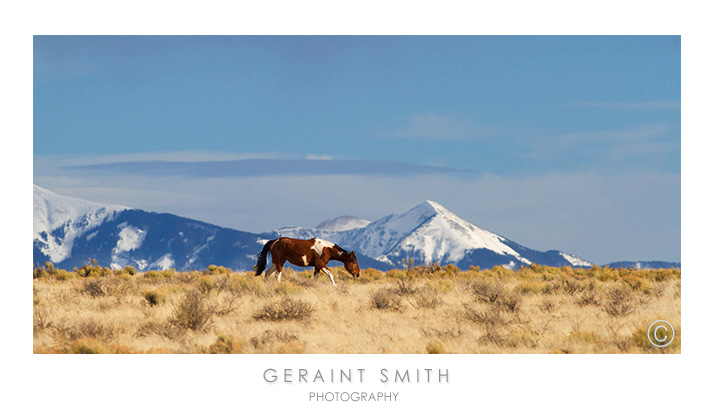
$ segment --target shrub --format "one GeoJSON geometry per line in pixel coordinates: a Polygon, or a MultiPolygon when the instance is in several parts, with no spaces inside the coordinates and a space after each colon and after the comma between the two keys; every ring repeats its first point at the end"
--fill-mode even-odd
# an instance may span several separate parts
{"type": "Polygon", "coordinates": [[[426,283],[427,288],[437,293],[444,294],[448,293],[454,289],[454,281],[450,279],[438,279],[434,280],[428,280],[426,283]]]}
{"type": "Polygon", "coordinates": [[[217,336],[216,342],[208,347],[208,353],[213,354],[226,354],[239,353],[242,348],[242,340],[235,340],[230,336],[221,334],[217,336]]]}
{"type": "Polygon", "coordinates": [[[279,295],[285,296],[298,294],[303,291],[303,288],[286,279],[287,280],[283,280],[274,287],[274,292],[279,295]]]}
{"type": "Polygon", "coordinates": [[[501,282],[494,280],[480,280],[472,283],[471,288],[472,293],[478,301],[494,305],[497,308],[501,308],[513,313],[518,312],[520,308],[522,299],[520,295],[516,292],[510,292],[506,290],[501,282]]]}
{"type": "Polygon", "coordinates": [[[540,337],[538,334],[532,331],[527,330],[525,331],[519,331],[511,332],[505,342],[509,345],[514,347],[519,346],[525,346],[529,348],[535,348],[538,344],[540,337]]]}
{"type": "Polygon", "coordinates": [[[657,282],[660,282],[673,279],[680,279],[681,271],[678,269],[662,269],[654,271],[655,278],[653,279],[657,282]]]}
{"type": "Polygon", "coordinates": [[[413,295],[418,291],[415,285],[415,281],[411,279],[400,278],[393,289],[393,291],[397,294],[401,296],[409,295],[413,295]]]}
{"type": "Polygon", "coordinates": [[[539,305],[539,309],[544,312],[551,313],[555,311],[557,307],[553,300],[550,296],[545,296],[542,301],[539,305]]]}
{"type": "Polygon", "coordinates": [[[47,270],[41,267],[37,263],[37,267],[33,269],[33,279],[36,279],[46,277],[50,275],[47,270]]]}
{"type": "MultiPolygon", "coordinates": [[[[314,280],[312,274],[307,276],[304,274],[295,274],[295,275],[281,282],[281,283],[286,282],[290,282],[294,287],[297,286],[304,288],[313,288],[317,286],[317,280],[314,280]]],[[[297,288],[295,288],[287,292],[299,292],[297,288]]],[[[340,270],[338,269],[336,272],[340,270]]]]}
{"type": "Polygon", "coordinates": [[[309,320],[315,308],[309,303],[287,297],[285,297],[279,301],[271,303],[265,305],[255,313],[254,312],[253,318],[257,320],[275,321],[290,320],[309,320]]]}
{"type": "MultiPolygon", "coordinates": [[[[387,278],[396,279],[404,279],[408,277],[408,275],[405,270],[404,270],[393,269],[386,272],[385,275],[387,278]]],[[[413,270],[408,270],[411,271],[413,270]]]]}
{"type": "Polygon", "coordinates": [[[89,295],[94,298],[105,295],[105,291],[102,286],[97,280],[86,281],[85,283],[83,291],[89,295]]]}
{"type": "Polygon", "coordinates": [[[225,297],[221,307],[216,309],[215,314],[219,316],[223,316],[234,312],[240,303],[237,303],[241,296],[241,293],[232,293],[234,294],[229,294],[225,297]]]}
{"type": "Polygon", "coordinates": [[[509,326],[514,323],[513,319],[509,318],[500,306],[496,304],[489,305],[485,308],[475,308],[468,304],[464,304],[463,317],[481,326],[484,332],[482,339],[501,346],[505,340],[503,334],[507,331],[509,326]]]}
{"type": "Polygon", "coordinates": [[[384,277],[384,273],[373,268],[368,268],[361,271],[359,279],[358,277],[358,282],[369,282],[380,279],[384,277]]]}
{"type": "Polygon", "coordinates": [[[632,292],[624,287],[618,287],[607,290],[606,294],[606,299],[603,303],[603,308],[606,313],[614,317],[625,316],[634,312],[636,307],[632,292]]]}
{"type": "Polygon", "coordinates": [[[45,263],[45,268],[47,272],[47,273],[51,275],[56,273],[57,271],[57,270],[52,262],[48,261],[46,262],[45,263]]]}
{"type": "Polygon", "coordinates": [[[35,308],[33,312],[33,334],[39,334],[40,332],[53,326],[53,322],[49,319],[49,315],[43,310],[35,308]]]}
{"type": "Polygon", "coordinates": [[[210,321],[214,312],[213,308],[209,306],[204,296],[196,290],[192,290],[184,295],[179,304],[174,307],[173,314],[169,321],[171,325],[175,326],[182,329],[190,329],[196,331],[202,331],[210,321]]]}
{"type": "Polygon", "coordinates": [[[431,342],[427,345],[426,350],[428,354],[444,354],[446,353],[446,349],[444,345],[440,342],[431,342]]]}
{"type": "Polygon", "coordinates": [[[291,341],[284,344],[278,347],[277,353],[282,354],[301,354],[305,352],[306,347],[304,343],[296,340],[297,341],[291,341]]]}
{"type": "Polygon", "coordinates": [[[453,264],[449,264],[444,268],[444,272],[445,270],[447,276],[455,276],[459,274],[460,273],[460,269],[456,266],[453,264]]]}
{"type": "Polygon", "coordinates": [[[637,328],[632,334],[631,339],[636,345],[645,351],[651,353],[671,353],[679,351],[681,345],[680,326],[674,326],[675,335],[671,343],[665,347],[654,347],[648,339],[648,334],[647,334],[649,325],[644,325],[637,328]]]}
{"type": "Polygon", "coordinates": [[[149,290],[144,292],[143,297],[148,302],[150,306],[155,306],[166,303],[166,296],[161,292],[157,290],[149,290]]]}
{"type": "Polygon", "coordinates": [[[592,332],[582,331],[580,330],[572,332],[568,337],[568,340],[575,343],[592,344],[596,343],[599,340],[596,334],[592,332]]]}
{"type": "Polygon", "coordinates": [[[514,290],[521,294],[538,294],[543,292],[544,284],[539,282],[532,282],[529,281],[525,282],[521,282],[516,286],[514,290]]]}
{"type": "Polygon", "coordinates": [[[662,282],[658,282],[654,285],[650,286],[643,291],[645,295],[651,295],[657,298],[661,298],[664,294],[666,289],[667,289],[667,283],[662,282]]]}
{"type": "Polygon", "coordinates": [[[565,294],[572,295],[581,290],[581,288],[575,280],[571,279],[565,279],[562,283],[562,288],[565,294]]]}
{"type": "Polygon", "coordinates": [[[148,270],[150,271],[146,271],[143,275],[143,277],[149,279],[153,281],[157,281],[164,278],[164,275],[158,271],[154,270],[148,270]]]}
{"type": "Polygon", "coordinates": [[[496,303],[497,301],[504,293],[503,285],[499,282],[494,280],[490,281],[484,280],[480,280],[472,283],[470,289],[473,295],[481,302],[496,303]]]}
{"type": "Polygon", "coordinates": [[[70,345],[69,350],[70,353],[79,354],[122,354],[133,353],[127,346],[114,344],[112,345],[104,345],[101,341],[91,338],[77,339],[70,345]]]}
{"type": "Polygon", "coordinates": [[[434,309],[442,304],[443,304],[443,300],[434,289],[425,287],[420,290],[414,295],[415,307],[425,309],[434,309]]]}
{"type": "Polygon", "coordinates": [[[519,294],[512,292],[504,293],[499,300],[497,304],[508,311],[512,313],[516,313],[520,310],[522,298],[519,294]]]}
{"type": "Polygon", "coordinates": [[[84,277],[95,277],[106,276],[112,273],[111,269],[102,267],[98,265],[96,260],[90,260],[89,264],[85,265],[81,268],[74,268],[74,270],[79,276],[84,277]]]}
{"type": "Polygon", "coordinates": [[[258,349],[262,349],[270,345],[275,342],[278,342],[286,344],[294,341],[298,341],[300,339],[296,335],[283,331],[266,330],[260,337],[256,336],[252,337],[250,341],[254,348],[258,349]]]}
{"type": "Polygon", "coordinates": [[[57,338],[66,342],[69,342],[81,339],[92,339],[104,341],[108,341],[114,338],[117,332],[116,328],[111,324],[107,324],[91,319],[81,321],[72,325],[68,325],[64,322],[58,322],[53,325],[57,338]]]}
{"type": "Polygon", "coordinates": [[[90,337],[85,339],[79,339],[74,341],[70,346],[70,352],[76,354],[104,354],[109,353],[108,349],[99,341],[90,337]]]}
{"type": "Polygon", "coordinates": [[[401,311],[403,307],[401,297],[397,294],[389,289],[383,287],[371,295],[370,302],[371,306],[379,310],[401,311]]]}
{"type": "Polygon", "coordinates": [[[197,287],[200,292],[206,295],[210,294],[210,293],[214,288],[214,280],[209,276],[203,276],[198,279],[197,287]]]}
{"type": "Polygon", "coordinates": [[[599,305],[601,301],[600,296],[597,291],[593,290],[589,290],[582,293],[576,303],[582,307],[589,305],[599,305]]]}
{"type": "Polygon", "coordinates": [[[229,285],[229,290],[233,293],[252,294],[258,297],[265,297],[271,294],[271,292],[266,285],[265,280],[260,278],[248,277],[244,275],[233,279],[229,285]]]}
{"type": "Polygon", "coordinates": [[[204,273],[213,275],[224,274],[228,275],[232,272],[231,269],[221,266],[213,265],[209,265],[207,269],[208,270],[204,270],[204,273]]]}

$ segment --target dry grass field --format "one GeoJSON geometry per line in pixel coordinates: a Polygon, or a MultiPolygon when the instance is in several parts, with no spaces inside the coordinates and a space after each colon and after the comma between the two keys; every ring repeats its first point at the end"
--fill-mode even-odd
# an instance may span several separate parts
{"type": "Polygon", "coordinates": [[[479,271],[477,267],[463,272],[451,266],[416,267],[385,272],[363,270],[360,279],[351,278],[341,266],[331,265],[338,285],[335,289],[324,274],[315,282],[310,271],[287,270],[281,283],[254,276],[252,272],[235,272],[218,266],[193,272],[112,270],[91,264],[74,271],[56,270],[50,263],[33,271],[33,346],[36,353],[467,353],[680,353],[680,270],[638,270],[599,268],[581,269],[534,266],[513,271],[500,267],[479,271]],[[666,348],[651,347],[646,336],[648,325],[656,320],[666,320],[676,328],[676,339],[666,348]]]}

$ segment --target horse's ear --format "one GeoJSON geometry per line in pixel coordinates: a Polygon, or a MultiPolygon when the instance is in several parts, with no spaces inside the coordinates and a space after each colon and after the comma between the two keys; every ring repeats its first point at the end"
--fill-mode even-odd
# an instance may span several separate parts
{"type": "Polygon", "coordinates": [[[354,257],[356,253],[357,252],[353,251],[349,254],[354,257]]]}

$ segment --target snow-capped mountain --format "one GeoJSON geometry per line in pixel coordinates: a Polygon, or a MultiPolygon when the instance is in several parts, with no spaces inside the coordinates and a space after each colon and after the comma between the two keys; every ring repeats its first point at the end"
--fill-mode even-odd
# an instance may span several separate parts
{"type": "Polygon", "coordinates": [[[49,260],[59,268],[68,269],[85,265],[91,259],[96,259],[100,265],[115,268],[121,268],[130,265],[140,270],[157,269],[200,270],[212,265],[221,265],[238,270],[250,270],[255,263],[255,256],[261,249],[261,235],[233,230],[173,215],[148,212],[119,206],[105,205],[78,199],[60,196],[34,185],[33,262],[40,265],[49,260]]]}
{"type": "Polygon", "coordinates": [[[542,252],[527,248],[475,225],[457,216],[438,203],[431,201],[427,201],[402,214],[392,214],[361,227],[342,231],[296,228],[285,228],[274,231],[275,235],[303,238],[317,236],[334,242],[345,248],[351,249],[394,267],[401,267],[403,260],[413,259],[416,265],[436,263],[443,265],[451,263],[463,268],[473,265],[490,268],[495,265],[504,265],[514,267],[535,263],[556,266],[566,265],[588,267],[592,264],[576,256],[557,251],[542,252]]]}
{"type": "Polygon", "coordinates": [[[36,247],[53,262],[60,262],[70,255],[76,238],[89,235],[92,230],[106,221],[111,220],[118,213],[129,208],[116,205],[105,205],[84,200],[59,195],[43,188],[33,185],[33,240],[36,247]]]}
{"type": "Polygon", "coordinates": [[[413,259],[416,265],[436,263],[443,265],[451,263],[463,269],[475,264],[485,269],[499,264],[513,268],[534,263],[553,266],[573,266],[590,267],[590,263],[576,256],[553,250],[544,252],[527,248],[462,219],[436,202],[427,201],[401,214],[391,214],[373,222],[349,216],[343,216],[321,222],[316,228],[287,227],[260,234],[239,231],[169,214],[154,213],[113,205],[105,205],[59,195],[34,186],[34,264],[52,261],[58,268],[69,269],[87,264],[89,259],[96,259],[100,265],[118,268],[131,265],[140,270],[173,268],[179,270],[203,269],[212,264],[225,266],[235,270],[250,270],[255,263],[256,256],[267,239],[283,236],[302,238],[320,237],[336,243],[345,249],[356,251],[362,268],[390,269],[402,267],[403,260],[413,259]]]}

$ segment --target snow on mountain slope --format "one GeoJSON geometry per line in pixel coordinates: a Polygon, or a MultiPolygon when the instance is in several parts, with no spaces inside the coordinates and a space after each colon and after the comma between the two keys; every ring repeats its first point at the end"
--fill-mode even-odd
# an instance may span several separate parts
{"type": "Polygon", "coordinates": [[[437,262],[442,264],[455,263],[461,260],[468,251],[476,249],[485,249],[500,255],[512,256],[522,263],[529,264],[529,260],[504,243],[506,239],[474,225],[458,217],[441,205],[432,201],[426,201],[405,213],[386,216],[353,233],[350,239],[360,251],[372,257],[393,259],[407,256],[427,264],[437,262]]]}
{"type": "Polygon", "coordinates": [[[513,268],[534,263],[553,266],[589,267],[593,264],[576,256],[554,250],[543,252],[525,247],[464,220],[436,202],[427,201],[401,214],[392,214],[372,222],[352,216],[342,216],[324,221],[315,228],[288,227],[261,234],[256,234],[229,229],[169,214],[154,213],[113,205],[105,205],[58,195],[34,185],[34,213],[33,230],[34,262],[41,264],[49,260],[61,268],[81,267],[90,258],[116,269],[131,265],[141,270],[174,268],[180,270],[202,269],[212,264],[249,271],[267,238],[286,236],[305,239],[317,237],[332,241],[347,250],[356,251],[362,267],[386,270],[402,266],[402,261],[411,259],[418,265],[437,263],[444,265],[451,263],[463,269],[475,265],[485,268],[500,265],[513,268]]]}
{"type": "Polygon", "coordinates": [[[41,252],[50,258],[51,262],[59,262],[70,256],[73,244],[76,238],[87,234],[107,220],[112,218],[115,214],[129,208],[117,205],[107,205],[59,195],[33,184],[33,239],[39,247],[41,252]]]}
{"type": "Polygon", "coordinates": [[[399,256],[401,252],[410,253],[422,253],[426,263],[438,262],[443,264],[450,263],[455,263],[462,259],[467,251],[475,249],[486,249],[501,255],[511,255],[527,265],[531,262],[503,243],[504,239],[497,235],[474,225],[458,217],[439,204],[432,201],[428,201],[422,205],[427,213],[434,212],[431,217],[403,239],[391,252],[394,256],[399,256]]]}
{"type": "Polygon", "coordinates": [[[578,257],[577,256],[561,252],[560,251],[560,255],[566,260],[574,266],[586,267],[590,267],[594,265],[593,264],[578,257]]]}
{"type": "MultiPolygon", "coordinates": [[[[402,260],[413,259],[416,265],[436,263],[444,265],[450,263],[463,267],[474,265],[490,268],[495,265],[504,265],[512,268],[533,263],[555,266],[591,267],[591,263],[576,256],[557,251],[543,252],[527,248],[460,218],[440,204],[433,201],[426,201],[402,214],[392,214],[362,226],[343,230],[333,230],[329,227],[312,229],[297,227],[287,227],[273,231],[273,237],[284,236],[305,239],[319,237],[336,243],[340,246],[394,267],[402,267],[402,260]]],[[[320,224],[331,224],[333,219],[320,224]]]]}
{"type": "Polygon", "coordinates": [[[326,231],[340,232],[354,229],[358,228],[362,228],[368,225],[371,222],[357,217],[351,216],[341,216],[332,219],[326,220],[320,223],[316,228],[317,230],[326,231]]]}

